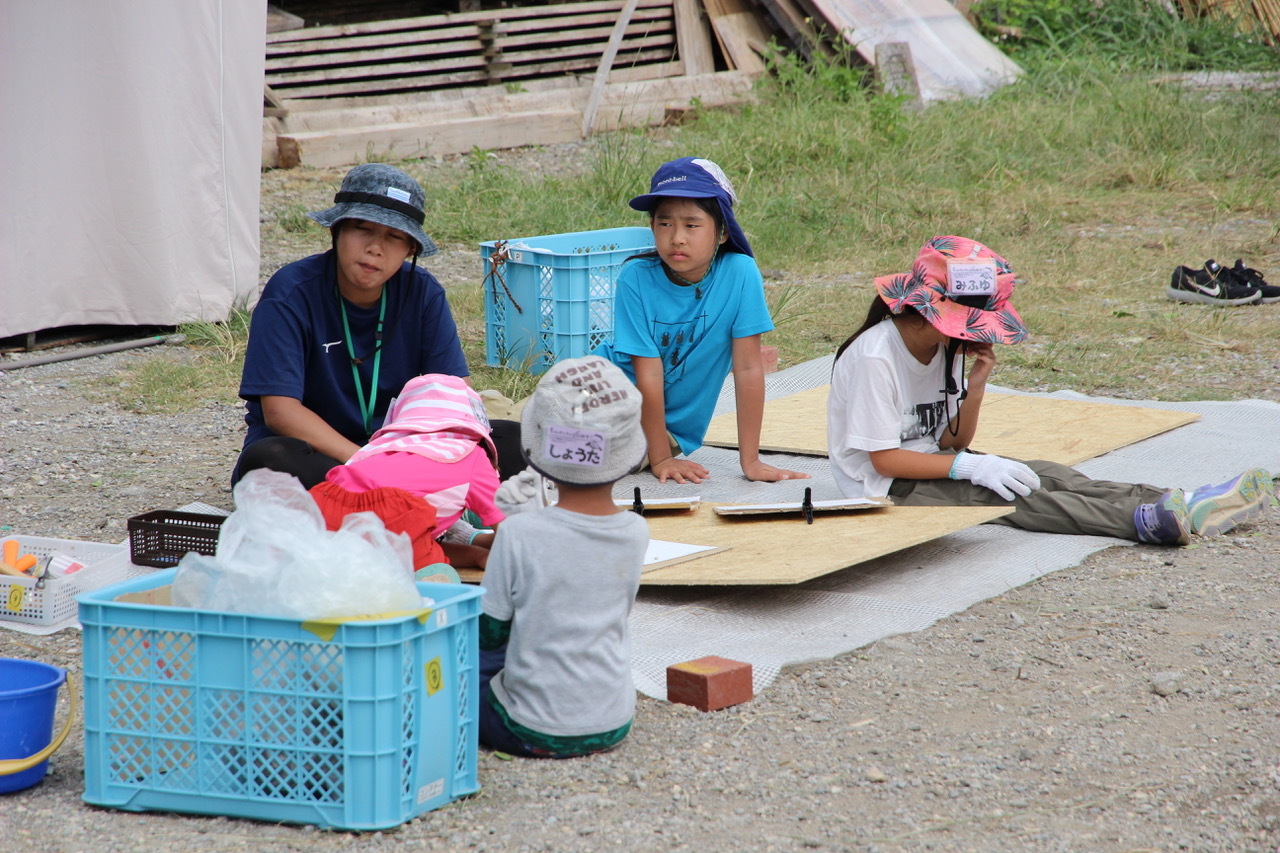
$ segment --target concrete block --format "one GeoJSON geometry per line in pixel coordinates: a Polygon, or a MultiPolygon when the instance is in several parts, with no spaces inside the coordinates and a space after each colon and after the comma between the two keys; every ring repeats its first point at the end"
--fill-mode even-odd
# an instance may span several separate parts
{"type": "Polygon", "coordinates": [[[751,664],[713,656],[701,658],[672,665],[667,668],[667,699],[672,702],[690,705],[703,711],[716,710],[748,701],[753,698],[752,673],[751,664]]]}

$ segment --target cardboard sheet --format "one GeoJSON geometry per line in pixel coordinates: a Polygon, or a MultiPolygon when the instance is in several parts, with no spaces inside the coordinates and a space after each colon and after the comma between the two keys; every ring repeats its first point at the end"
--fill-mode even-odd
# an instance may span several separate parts
{"type": "MultiPolygon", "coordinates": [[[[1074,466],[1086,460],[1199,420],[1199,413],[1050,398],[1021,394],[1001,394],[988,391],[982,406],[980,423],[972,448],[1015,459],[1043,459],[1074,466]]],[[[827,456],[826,402],[830,386],[825,385],[766,402],[761,437],[761,450],[827,456]]],[[[711,446],[737,447],[736,416],[731,412],[713,418],[704,443],[711,446]]]]}

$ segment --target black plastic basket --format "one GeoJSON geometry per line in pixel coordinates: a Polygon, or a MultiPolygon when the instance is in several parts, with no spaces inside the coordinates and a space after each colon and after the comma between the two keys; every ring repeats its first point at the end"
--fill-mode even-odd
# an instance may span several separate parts
{"type": "Polygon", "coordinates": [[[133,517],[128,520],[132,564],[165,568],[175,566],[186,553],[193,552],[211,556],[215,554],[221,526],[225,520],[223,516],[166,510],[158,510],[133,517]]]}

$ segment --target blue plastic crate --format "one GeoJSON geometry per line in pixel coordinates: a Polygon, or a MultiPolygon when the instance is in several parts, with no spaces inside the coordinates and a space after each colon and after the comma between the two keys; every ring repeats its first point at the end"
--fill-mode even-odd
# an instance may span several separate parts
{"type": "Polygon", "coordinates": [[[356,830],[386,829],[478,790],[478,619],[482,587],[421,583],[418,589],[437,603],[428,610],[372,620],[312,622],[172,607],[162,603],[176,571],[171,568],[79,596],[85,691],[85,802],[128,811],[169,811],[219,815],[356,830]]]}
{"type": "Polygon", "coordinates": [[[486,323],[486,364],[541,374],[558,360],[586,355],[602,343],[613,341],[615,282],[625,259],[653,248],[653,235],[648,227],[626,227],[481,243],[484,278],[486,323]]]}

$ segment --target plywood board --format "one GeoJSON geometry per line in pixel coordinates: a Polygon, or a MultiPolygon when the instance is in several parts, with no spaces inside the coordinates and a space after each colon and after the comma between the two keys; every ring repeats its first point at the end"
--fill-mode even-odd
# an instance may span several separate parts
{"type": "Polygon", "coordinates": [[[1021,69],[974,29],[961,13],[946,0],[807,0],[831,29],[840,33],[868,63],[875,63],[875,47],[882,42],[904,42],[910,45],[922,97],[926,100],[984,96],[1012,81],[1021,73],[1021,69]]]}
{"type": "Polygon", "coordinates": [[[641,585],[786,585],[799,583],[916,545],[1009,514],[1011,507],[887,507],[879,510],[824,514],[808,525],[802,517],[754,516],[724,517],[715,514],[713,504],[705,503],[690,515],[656,516],[648,519],[651,537],[694,544],[732,545],[732,549],[643,574],[641,585]]]}
{"type": "MultiPolygon", "coordinates": [[[[1198,420],[1198,413],[1019,395],[988,393],[984,399],[973,449],[1017,459],[1042,459],[1072,466],[1105,453],[1198,420]]],[[[761,450],[827,456],[826,402],[830,386],[822,386],[766,402],[761,437],[761,450]]],[[[712,420],[704,444],[727,447],[737,447],[736,415],[728,412],[712,420]]]]}
{"type": "MultiPolygon", "coordinates": [[[[1012,507],[909,507],[887,506],[881,509],[816,515],[814,524],[807,524],[802,517],[770,515],[718,516],[713,503],[704,503],[692,512],[646,516],[652,539],[728,548],[696,554],[675,564],[644,571],[640,584],[658,586],[728,586],[796,584],[887,555],[1012,513],[1012,507]]],[[[483,584],[483,570],[465,569],[458,572],[465,583],[483,584]]]]}

